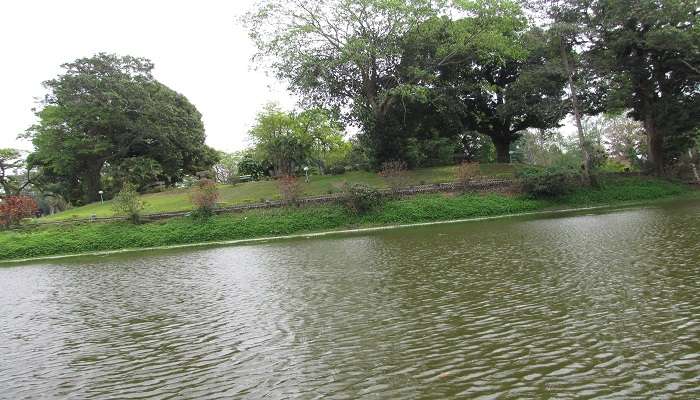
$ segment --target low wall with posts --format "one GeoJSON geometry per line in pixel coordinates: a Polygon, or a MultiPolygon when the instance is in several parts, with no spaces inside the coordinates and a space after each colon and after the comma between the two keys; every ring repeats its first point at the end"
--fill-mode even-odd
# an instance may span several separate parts
{"type": "MultiPolygon", "coordinates": [[[[405,196],[434,193],[447,193],[460,191],[489,192],[506,192],[515,190],[517,185],[516,181],[503,179],[479,179],[470,181],[465,184],[455,182],[419,185],[395,189],[379,189],[380,193],[386,196],[392,195],[405,196]]],[[[213,213],[220,214],[235,213],[258,209],[276,208],[288,205],[286,201],[278,200],[217,208],[213,213]]],[[[93,222],[105,222],[126,220],[126,217],[95,217],[93,218],[74,219],[62,221],[43,222],[37,221],[39,225],[62,225],[93,222]]],[[[299,205],[326,204],[339,201],[343,197],[343,193],[334,193],[329,195],[305,197],[295,202],[299,205]]],[[[144,221],[160,220],[190,215],[191,211],[178,211],[148,214],[142,216],[144,221]]]]}

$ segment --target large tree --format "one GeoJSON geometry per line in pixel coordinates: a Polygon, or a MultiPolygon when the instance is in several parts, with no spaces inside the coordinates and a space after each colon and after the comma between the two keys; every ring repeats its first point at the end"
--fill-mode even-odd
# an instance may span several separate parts
{"type": "Polygon", "coordinates": [[[325,0],[310,2],[302,0],[278,1],[263,1],[259,8],[244,18],[259,51],[254,62],[264,59],[278,77],[288,82],[291,90],[300,95],[306,103],[334,108],[342,111],[346,118],[360,126],[375,156],[380,159],[391,158],[393,146],[391,139],[387,139],[386,116],[396,99],[387,92],[400,84],[395,70],[401,59],[401,41],[404,34],[421,22],[437,13],[432,0],[391,1],[387,0],[325,0]]]}
{"type": "Polygon", "coordinates": [[[419,77],[415,81],[427,91],[424,102],[432,108],[414,118],[424,118],[423,126],[442,122],[442,132],[478,132],[489,136],[495,146],[498,162],[510,162],[509,146],[528,128],[544,129],[558,126],[567,109],[562,102],[564,77],[558,67],[549,64],[543,32],[529,28],[526,18],[517,4],[507,1],[484,1],[475,3],[472,15],[461,19],[435,18],[420,25],[406,36],[402,73],[419,77]]]}
{"type": "Polygon", "coordinates": [[[214,163],[215,153],[204,144],[205,136],[200,114],[187,99],[154,79],[151,73],[153,65],[149,60],[127,56],[123,57],[107,54],[98,55],[62,65],[64,72],[58,77],[43,83],[49,92],[45,98],[43,107],[38,111],[39,123],[28,130],[27,135],[33,142],[35,149],[28,159],[30,165],[40,167],[44,180],[51,183],[59,183],[64,196],[71,201],[94,201],[102,185],[103,172],[106,166],[118,176],[128,177],[134,169],[154,172],[149,179],[172,184],[180,180],[185,175],[210,167],[214,163]]]}
{"type": "Polygon", "coordinates": [[[22,154],[19,150],[11,148],[0,148],[0,189],[2,189],[2,194],[7,195],[18,195],[29,183],[29,179],[21,177],[25,164],[22,154]]]}
{"type": "Polygon", "coordinates": [[[630,116],[643,124],[648,139],[649,159],[657,173],[663,172],[665,163],[687,151],[698,131],[700,110],[700,5],[697,1],[673,0],[577,0],[587,11],[586,25],[591,39],[589,53],[599,75],[604,78],[608,86],[606,94],[610,109],[631,109],[630,116]]]}
{"type": "Polygon", "coordinates": [[[249,134],[255,145],[255,153],[262,162],[271,165],[275,176],[295,175],[301,167],[310,164],[318,164],[322,169],[324,156],[343,145],[342,127],[330,112],[322,109],[311,109],[299,113],[282,111],[278,106],[271,104],[259,113],[255,124],[249,134]]]}

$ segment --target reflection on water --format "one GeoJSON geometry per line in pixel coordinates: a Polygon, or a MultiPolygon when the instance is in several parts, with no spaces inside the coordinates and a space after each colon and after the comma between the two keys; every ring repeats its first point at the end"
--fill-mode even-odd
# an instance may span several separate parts
{"type": "Polygon", "coordinates": [[[115,397],[182,398],[460,398],[527,397],[700,398],[700,204],[687,204],[562,218],[502,220],[404,229],[351,236],[296,240],[248,246],[63,261],[55,264],[0,268],[0,398],[111,398],[115,397]]]}

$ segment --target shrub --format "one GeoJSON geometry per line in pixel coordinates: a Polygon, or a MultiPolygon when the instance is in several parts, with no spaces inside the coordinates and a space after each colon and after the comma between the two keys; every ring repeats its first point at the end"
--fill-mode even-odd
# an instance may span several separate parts
{"type": "Polygon", "coordinates": [[[277,181],[278,187],[282,198],[285,203],[290,204],[296,204],[301,197],[302,193],[302,188],[301,183],[297,177],[289,175],[280,177],[277,181]]]}
{"type": "Polygon", "coordinates": [[[464,190],[469,182],[480,174],[480,164],[477,162],[464,162],[456,167],[455,174],[456,181],[459,186],[464,190]]]}
{"type": "Polygon", "coordinates": [[[347,209],[356,214],[363,214],[372,210],[382,204],[382,197],[378,190],[367,185],[361,184],[350,184],[346,183],[343,187],[343,192],[342,201],[347,209]]]}
{"type": "Polygon", "coordinates": [[[135,225],[141,222],[141,216],[144,206],[134,185],[129,183],[125,183],[122,188],[122,189],[115,197],[113,201],[112,208],[115,214],[128,217],[135,225]]]}
{"type": "Polygon", "coordinates": [[[400,189],[407,186],[409,181],[407,170],[407,164],[403,161],[389,161],[383,163],[379,175],[384,178],[389,188],[395,193],[400,189]]]}
{"type": "Polygon", "coordinates": [[[194,211],[193,216],[201,218],[207,218],[213,215],[214,209],[216,208],[216,204],[219,198],[219,192],[215,182],[210,179],[200,179],[195,185],[193,190],[190,194],[190,199],[194,207],[194,211]]]}
{"type": "Polygon", "coordinates": [[[573,191],[582,182],[582,178],[579,172],[571,169],[553,168],[542,169],[532,168],[526,168],[518,173],[521,183],[523,191],[529,195],[536,198],[550,198],[562,196],[573,191]]]}
{"type": "Polygon", "coordinates": [[[22,219],[30,217],[34,215],[38,209],[36,201],[32,198],[28,196],[6,196],[0,199],[0,225],[4,228],[8,228],[15,225],[19,225],[22,219]]]}
{"type": "Polygon", "coordinates": [[[346,167],[343,165],[334,165],[329,169],[329,173],[332,175],[340,175],[345,173],[346,171],[346,167]]]}

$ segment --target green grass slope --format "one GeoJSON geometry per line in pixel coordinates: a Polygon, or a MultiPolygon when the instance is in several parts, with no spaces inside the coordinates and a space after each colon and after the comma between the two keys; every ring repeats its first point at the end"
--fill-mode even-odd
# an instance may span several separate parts
{"type": "Polygon", "coordinates": [[[600,190],[582,188],[556,201],[535,200],[520,196],[466,194],[457,196],[442,194],[424,195],[386,202],[381,208],[362,216],[353,215],[340,205],[329,205],[300,208],[294,207],[253,211],[216,216],[204,222],[185,217],[153,222],[135,226],[125,222],[101,223],[81,223],[63,227],[53,226],[32,226],[23,230],[0,233],[0,260],[18,259],[85,252],[127,249],[228,240],[244,239],[346,228],[446,220],[476,217],[504,215],[566,206],[572,207],[608,204],[612,205],[677,197],[700,198],[700,192],[683,185],[655,179],[630,177],[605,179],[600,190]]]}
{"type": "MultiPolygon", "coordinates": [[[[275,181],[269,181],[248,182],[235,185],[220,185],[220,202],[228,206],[256,203],[266,200],[273,200],[281,198],[275,181]]],[[[362,183],[379,188],[386,188],[386,182],[374,172],[354,171],[341,175],[312,176],[309,183],[303,183],[303,194],[307,196],[322,195],[339,191],[344,182],[353,183],[362,183]]],[[[153,213],[191,210],[191,206],[188,189],[174,189],[159,193],[142,195],[145,205],[144,214],[153,213]]],[[[111,200],[103,203],[93,203],[85,206],[73,208],[61,213],[35,220],[35,222],[45,222],[89,218],[93,215],[100,217],[112,217],[111,200]]],[[[408,171],[408,184],[436,183],[449,182],[455,179],[454,166],[445,166],[408,171]]],[[[481,164],[481,171],[484,176],[507,178],[512,177],[516,166],[505,164],[481,164]]]]}

